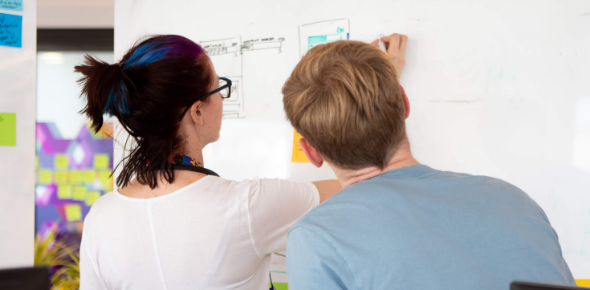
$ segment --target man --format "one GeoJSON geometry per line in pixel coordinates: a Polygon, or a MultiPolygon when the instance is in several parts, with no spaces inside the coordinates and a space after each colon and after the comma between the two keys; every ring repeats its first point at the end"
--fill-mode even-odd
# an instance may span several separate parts
{"type": "Polygon", "coordinates": [[[312,164],[319,167],[325,161],[329,162],[344,189],[304,216],[291,228],[288,238],[287,261],[290,289],[507,289],[512,281],[517,280],[576,285],[562,254],[557,236],[541,208],[525,193],[509,183],[494,178],[441,171],[420,164],[413,158],[405,129],[405,121],[410,111],[409,101],[398,81],[403,66],[407,37],[395,34],[385,39],[389,46],[387,54],[369,44],[350,41],[335,42],[314,47],[302,58],[283,88],[285,111],[294,128],[303,136],[300,145],[312,164]]]}

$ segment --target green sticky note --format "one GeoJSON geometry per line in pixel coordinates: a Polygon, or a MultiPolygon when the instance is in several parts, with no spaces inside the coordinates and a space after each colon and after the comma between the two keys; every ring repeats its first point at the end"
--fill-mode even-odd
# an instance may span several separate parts
{"type": "Polygon", "coordinates": [[[86,193],[86,204],[87,206],[91,206],[100,196],[100,192],[98,191],[90,191],[86,193]]]}
{"type": "Polygon", "coordinates": [[[88,183],[94,183],[94,182],[96,178],[96,172],[92,170],[84,170],[86,171],[82,171],[82,181],[88,183]]]}
{"type": "Polygon", "coordinates": [[[0,113],[0,146],[16,146],[16,113],[0,113]]]}
{"type": "Polygon", "coordinates": [[[74,186],[73,200],[80,201],[85,201],[86,199],[87,191],[86,187],[82,186],[76,186],[75,188],[74,186]]]}
{"type": "Polygon", "coordinates": [[[71,186],[67,185],[62,185],[58,186],[58,191],[57,195],[59,199],[71,199],[72,197],[72,190],[71,186]]]}
{"type": "Polygon", "coordinates": [[[67,176],[67,172],[65,171],[56,171],[55,174],[55,183],[59,185],[64,185],[68,183],[67,176]]]}
{"type": "Polygon", "coordinates": [[[54,165],[56,170],[64,170],[68,168],[69,163],[69,159],[67,155],[60,154],[56,154],[54,157],[54,165]]]}
{"type": "Polygon", "coordinates": [[[70,171],[70,182],[74,184],[78,184],[82,182],[82,173],[79,171],[70,171]]]}
{"type": "Polygon", "coordinates": [[[52,182],[52,172],[47,170],[41,170],[39,173],[39,183],[44,184],[48,184],[52,182]]]}
{"type": "Polygon", "coordinates": [[[76,222],[81,220],[82,219],[82,215],[81,206],[78,204],[68,204],[64,206],[64,208],[67,222],[76,222]]]}
{"type": "Polygon", "coordinates": [[[104,169],[108,169],[109,165],[109,155],[107,154],[95,154],[94,157],[94,168],[98,170],[104,169]]]}

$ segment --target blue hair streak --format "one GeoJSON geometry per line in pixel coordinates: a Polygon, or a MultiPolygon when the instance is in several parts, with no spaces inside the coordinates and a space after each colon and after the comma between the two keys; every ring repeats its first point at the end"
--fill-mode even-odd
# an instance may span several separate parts
{"type": "Polygon", "coordinates": [[[117,91],[115,88],[111,89],[106,106],[103,110],[103,114],[108,114],[109,116],[113,116],[117,110],[119,112],[122,114],[129,114],[129,109],[127,99],[127,91],[125,87],[122,83],[119,83],[119,88],[117,91]]]}

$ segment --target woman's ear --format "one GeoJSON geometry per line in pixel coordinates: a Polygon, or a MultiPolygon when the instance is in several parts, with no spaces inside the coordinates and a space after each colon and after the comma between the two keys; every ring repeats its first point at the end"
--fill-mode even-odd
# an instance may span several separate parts
{"type": "Polygon", "coordinates": [[[189,112],[192,121],[198,125],[203,125],[204,122],[203,117],[203,102],[201,101],[197,101],[190,107],[189,112]]]}

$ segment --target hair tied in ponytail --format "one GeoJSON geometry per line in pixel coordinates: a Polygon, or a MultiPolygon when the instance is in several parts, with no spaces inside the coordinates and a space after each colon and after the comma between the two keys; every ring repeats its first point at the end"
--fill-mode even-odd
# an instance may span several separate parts
{"type": "Polygon", "coordinates": [[[129,107],[127,97],[129,92],[126,85],[125,80],[128,78],[125,74],[123,66],[121,66],[121,62],[112,66],[116,66],[119,71],[119,77],[116,77],[116,81],[111,89],[105,106],[103,110],[103,114],[108,114],[109,116],[118,115],[124,115],[129,114],[129,107]]]}

